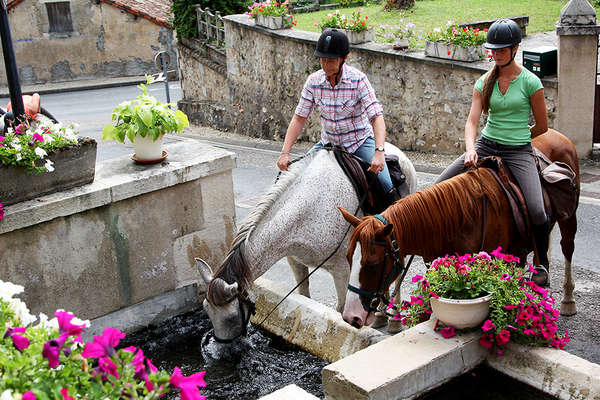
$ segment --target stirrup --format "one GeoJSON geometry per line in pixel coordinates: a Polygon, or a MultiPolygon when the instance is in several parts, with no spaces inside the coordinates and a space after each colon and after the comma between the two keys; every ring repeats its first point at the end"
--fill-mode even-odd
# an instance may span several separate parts
{"type": "Polygon", "coordinates": [[[535,284],[541,287],[549,287],[549,273],[548,268],[542,265],[538,266],[537,265],[534,269],[535,273],[532,274],[531,279],[535,284]]]}

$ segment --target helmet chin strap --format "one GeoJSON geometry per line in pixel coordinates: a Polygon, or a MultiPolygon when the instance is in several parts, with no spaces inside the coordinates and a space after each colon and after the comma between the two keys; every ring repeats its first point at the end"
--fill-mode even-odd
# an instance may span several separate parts
{"type": "Polygon", "coordinates": [[[342,68],[345,61],[346,60],[342,60],[342,62],[340,64],[339,69],[336,75],[336,85],[338,84],[341,78],[342,74],[342,68]]]}
{"type": "Polygon", "coordinates": [[[511,46],[511,57],[510,61],[505,64],[500,66],[500,68],[504,68],[510,65],[513,61],[516,56],[516,51],[514,54],[513,52],[514,46],[511,46]]]}

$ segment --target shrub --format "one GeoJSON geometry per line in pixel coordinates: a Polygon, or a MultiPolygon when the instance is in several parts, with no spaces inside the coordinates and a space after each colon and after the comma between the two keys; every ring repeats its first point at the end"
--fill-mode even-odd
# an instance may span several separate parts
{"type": "Polygon", "coordinates": [[[173,15],[173,26],[179,38],[193,39],[198,37],[197,24],[196,5],[204,8],[208,7],[213,12],[219,11],[223,15],[238,14],[246,10],[250,2],[246,0],[173,0],[171,8],[173,15]]]}

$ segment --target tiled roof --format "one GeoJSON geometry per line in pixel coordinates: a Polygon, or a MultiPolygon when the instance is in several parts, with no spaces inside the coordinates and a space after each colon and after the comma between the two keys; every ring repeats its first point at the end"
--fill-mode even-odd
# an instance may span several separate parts
{"type": "MultiPolygon", "coordinates": [[[[148,20],[156,24],[167,28],[171,28],[170,18],[171,14],[170,10],[171,4],[171,0],[100,0],[100,1],[114,6],[122,10],[148,20]]],[[[23,0],[11,0],[19,2],[23,0]]]]}

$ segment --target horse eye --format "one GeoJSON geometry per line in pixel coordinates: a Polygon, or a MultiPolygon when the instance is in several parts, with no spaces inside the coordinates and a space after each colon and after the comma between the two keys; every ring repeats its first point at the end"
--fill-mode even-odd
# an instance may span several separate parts
{"type": "Polygon", "coordinates": [[[373,298],[371,301],[370,308],[372,309],[376,309],[378,306],[380,302],[380,299],[378,298],[373,298]]]}

